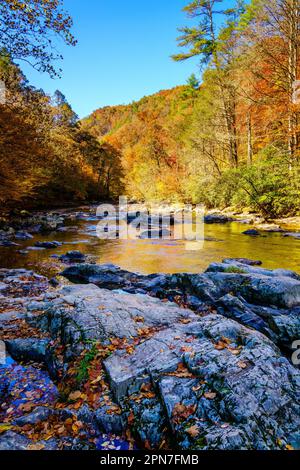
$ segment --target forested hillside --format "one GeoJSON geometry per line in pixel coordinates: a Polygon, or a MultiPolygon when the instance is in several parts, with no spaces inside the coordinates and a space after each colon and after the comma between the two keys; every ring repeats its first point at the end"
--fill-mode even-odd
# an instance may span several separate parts
{"type": "Polygon", "coordinates": [[[135,199],[178,200],[196,203],[203,202],[209,207],[223,208],[227,206],[250,207],[269,216],[291,215],[297,213],[300,201],[299,156],[299,104],[296,79],[299,75],[299,37],[300,25],[299,6],[295,0],[272,0],[268,2],[254,0],[247,5],[239,1],[233,10],[222,10],[222,0],[208,2],[193,1],[185,9],[191,25],[182,29],[179,44],[181,52],[173,57],[178,62],[197,55],[203,66],[203,81],[199,87],[195,76],[191,77],[187,86],[161,92],[131,105],[107,108],[96,111],[84,122],[84,126],[100,141],[105,142],[120,154],[124,173],[124,181],[127,193],[135,199]],[[223,28],[218,30],[218,16],[222,16],[223,28]]]}
{"type": "Polygon", "coordinates": [[[76,42],[70,32],[72,20],[60,12],[61,1],[40,2],[41,8],[35,13],[35,1],[23,2],[5,0],[0,10],[6,29],[0,33],[0,79],[6,86],[6,102],[0,105],[0,201],[3,207],[26,206],[30,207],[59,205],[68,201],[115,199],[121,193],[135,200],[180,201],[205,204],[209,207],[249,207],[271,217],[297,214],[300,206],[300,152],[299,148],[300,122],[299,42],[300,26],[299,0],[269,0],[233,1],[233,8],[225,9],[223,0],[194,0],[185,7],[188,25],[180,29],[178,44],[180,51],[172,57],[179,62],[196,56],[201,66],[201,74],[191,76],[186,85],[163,91],[126,106],[109,107],[95,111],[92,115],[80,122],[65,97],[58,91],[51,97],[28,84],[17,63],[19,59],[35,58],[35,68],[55,76],[53,49],[49,38],[54,33],[62,37],[67,44],[75,46],[76,42]],[[22,41],[16,41],[17,30],[22,30],[22,41]]]}

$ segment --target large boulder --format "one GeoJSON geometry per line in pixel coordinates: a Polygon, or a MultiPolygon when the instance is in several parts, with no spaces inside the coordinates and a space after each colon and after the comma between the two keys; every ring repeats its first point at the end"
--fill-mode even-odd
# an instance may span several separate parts
{"type": "MultiPolygon", "coordinates": [[[[126,340],[130,348],[119,348],[103,361],[114,398],[120,407],[120,413],[113,417],[107,414],[105,407],[100,406],[96,412],[81,413],[106,432],[120,432],[126,429],[128,421],[132,422],[137,435],[152,448],[157,448],[165,437],[166,429],[171,429],[175,444],[181,449],[282,449],[290,445],[300,449],[299,431],[300,421],[300,374],[281,353],[274,343],[264,335],[233,320],[214,313],[202,317],[185,308],[144,295],[134,295],[119,291],[111,292],[92,285],[77,285],[63,287],[51,302],[51,306],[33,320],[43,329],[68,346],[68,361],[82,347],[86,348],[91,342],[109,345],[113,339],[126,340]]],[[[268,331],[268,322],[259,324],[260,329],[268,331]]],[[[234,303],[235,307],[242,309],[242,305],[234,303]]]]}
{"type": "Polygon", "coordinates": [[[76,349],[76,345],[86,343],[94,340],[103,342],[107,342],[111,337],[126,338],[138,337],[142,328],[159,328],[169,326],[177,321],[187,319],[195,316],[191,311],[179,308],[175,303],[164,303],[149,296],[133,295],[123,292],[112,292],[90,285],[66,286],[60,290],[58,299],[53,301],[51,307],[43,314],[29,321],[49,332],[54,336],[58,336],[64,344],[70,344],[71,349],[76,349]]]}
{"type": "Polygon", "coordinates": [[[205,225],[206,224],[225,224],[233,221],[234,220],[230,217],[224,214],[218,213],[210,213],[212,214],[207,214],[204,218],[205,225]]]}
{"type": "MultiPolygon", "coordinates": [[[[280,354],[279,350],[263,335],[217,315],[213,315],[187,324],[178,324],[159,333],[136,348],[134,354],[116,353],[104,362],[116,398],[121,404],[130,402],[130,397],[134,394],[146,383],[150,382],[156,391],[157,402],[163,401],[167,416],[161,415],[159,422],[160,426],[167,417],[168,425],[172,428],[176,442],[183,449],[276,449],[283,445],[293,444],[299,446],[299,433],[297,427],[300,423],[298,394],[300,385],[299,373],[280,354]]],[[[146,414],[147,419],[152,413],[152,407],[146,414]]],[[[139,420],[143,419],[140,413],[139,420]]]]}

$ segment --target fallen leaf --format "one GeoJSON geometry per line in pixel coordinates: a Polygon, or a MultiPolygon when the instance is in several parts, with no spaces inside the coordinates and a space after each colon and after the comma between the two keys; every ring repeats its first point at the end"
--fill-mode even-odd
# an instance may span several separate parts
{"type": "Polygon", "coordinates": [[[244,369],[246,369],[248,367],[247,363],[243,362],[244,361],[239,361],[237,364],[239,368],[244,369]]]}
{"type": "Polygon", "coordinates": [[[133,412],[132,409],[128,417],[128,424],[131,425],[134,423],[135,419],[135,417],[133,412]]]}
{"type": "Polygon", "coordinates": [[[44,444],[40,444],[36,443],[38,444],[31,444],[27,446],[27,450],[35,451],[39,451],[45,448],[45,445],[44,444]]]}
{"type": "Polygon", "coordinates": [[[77,401],[78,399],[82,398],[82,393],[79,391],[74,391],[76,392],[72,392],[69,396],[69,400],[73,401],[77,401]]]}

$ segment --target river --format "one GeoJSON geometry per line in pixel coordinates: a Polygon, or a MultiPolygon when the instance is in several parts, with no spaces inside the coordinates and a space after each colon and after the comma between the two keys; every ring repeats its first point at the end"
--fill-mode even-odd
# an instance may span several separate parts
{"type": "Polygon", "coordinates": [[[205,225],[205,240],[202,250],[190,250],[185,241],[165,240],[99,240],[96,235],[97,220],[88,213],[79,219],[69,224],[74,227],[74,232],[56,232],[46,235],[37,234],[32,240],[24,241],[18,241],[19,246],[9,247],[0,247],[0,266],[6,268],[27,268],[46,275],[57,274],[61,265],[56,256],[72,250],[78,250],[89,256],[90,261],[98,263],[112,263],[130,271],[139,272],[143,274],[160,273],[177,273],[181,272],[198,273],[204,271],[210,263],[220,261],[225,258],[248,258],[262,261],[264,267],[272,269],[279,268],[289,269],[300,272],[300,240],[284,236],[280,233],[265,233],[258,237],[253,237],[242,234],[249,227],[244,224],[234,222],[226,224],[205,225]],[[36,250],[31,248],[38,241],[55,241],[63,244],[53,250],[36,250]],[[19,250],[31,249],[27,254],[20,254],[19,250]]]}

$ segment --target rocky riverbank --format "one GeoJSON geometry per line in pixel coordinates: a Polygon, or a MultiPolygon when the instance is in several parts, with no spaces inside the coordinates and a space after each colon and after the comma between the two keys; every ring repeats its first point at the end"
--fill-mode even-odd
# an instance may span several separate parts
{"type": "Polygon", "coordinates": [[[126,271],[112,265],[78,264],[67,267],[62,275],[74,284],[52,287],[46,278],[25,270],[0,270],[0,318],[1,338],[5,343],[7,354],[6,364],[0,368],[0,391],[2,404],[0,411],[0,449],[104,449],[121,448],[172,449],[283,449],[300,448],[300,370],[292,363],[293,341],[300,339],[300,277],[293,272],[282,270],[271,271],[258,267],[259,262],[239,259],[211,265],[206,273],[144,276],[126,271]]]}

